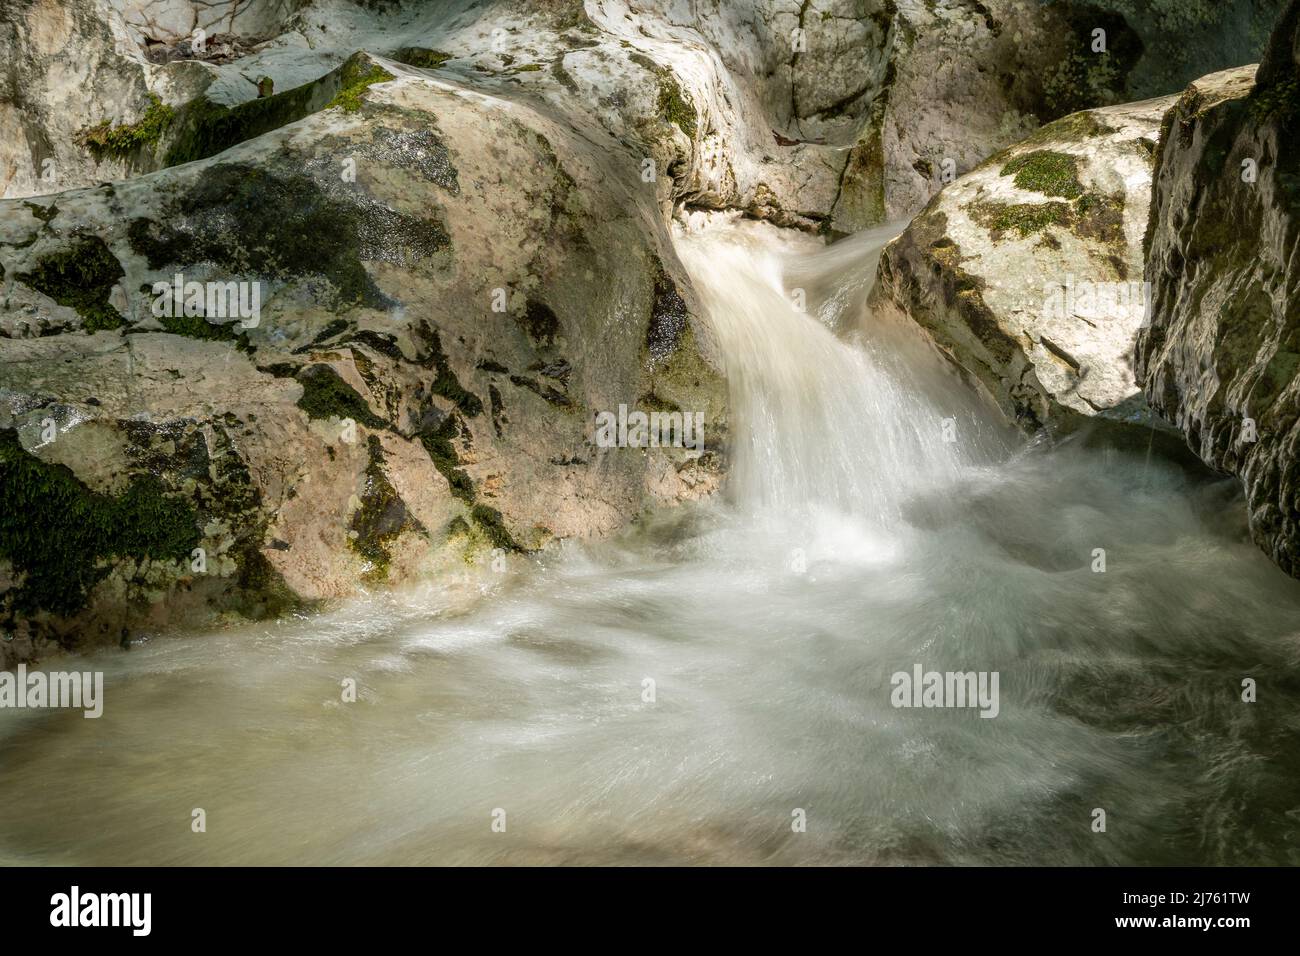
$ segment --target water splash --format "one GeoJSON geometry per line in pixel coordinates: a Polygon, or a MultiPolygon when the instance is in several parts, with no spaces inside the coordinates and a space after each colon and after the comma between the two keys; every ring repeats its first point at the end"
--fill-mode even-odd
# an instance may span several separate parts
{"type": "Polygon", "coordinates": [[[1250,544],[1237,485],[1138,453],[1073,444],[1013,448],[913,329],[862,308],[881,233],[823,248],[742,223],[721,223],[679,239],[726,355],[738,405],[738,471],[726,499],[658,515],[618,539],[559,550],[453,602],[442,588],[387,593],[317,615],[175,639],[162,634],[128,654],[103,651],[77,665],[106,670],[104,717],[36,710],[0,713],[0,802],[22,810],[0,815],[0,861],[31,863],[980,863],[1097,864],[1300,863],[1299,588],[1250,544]],[[1002,702],[996,720],[969,711],[893,709],[889,675],[919,664],[938,670],[999,671],[1002,702]],[[935,419],[956,418],[958,442],[943,444],[935,419]],[[1242,703],[1240,681],[1260,680],[1261,703],[1242,703]],[[190,832],[194,807],[207,810],[207,833],[190,832]],[[1091,832],[1094,809],[1107,810],[1108,833],[1091,832]],[[358,701],[340,701],[342,680],[356,680],[358,701]],[[806,289],[807,312],[791,310],[793,288],[806,289]],[[1109,555],[1106,573],[1091,570],[1097,547],[1109,555]],[[506,833],[491,830],[495,809],[507,811],[506,833]],[[795,810],[807,816],[806,832],[791,828],[795,810]]]}

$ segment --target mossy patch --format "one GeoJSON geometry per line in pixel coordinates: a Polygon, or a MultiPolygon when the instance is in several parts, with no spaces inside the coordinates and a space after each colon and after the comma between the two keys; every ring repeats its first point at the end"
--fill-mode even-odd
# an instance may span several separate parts
{"type": "Polygon", "coordinates": [[[1267,87],[1255,86],[1250,97],[1250,114],[1256,121],[1276,121],[1284,124],[1294,124],[1300,122],[1300,81],[1292,80],[1267,87]]]}
{"type": "Polygon", "coordinates": [[[409,514],[408,509],[388,478],[385,469],[385,456],[378,436],[370,435],[367,448],[369,460],[364,476],[365,486],[361,495],[361,507],[354,512],[350,525],[349,545],[352,550],[364,558],[369,566],[362,578],[370,583],[381,583],[387,579],[392,558],[390,546],[405,531],[424,531],[423,525],[409,514]]]}
{"type": "Polygon", "coordinates": [[[542,302],[529,298],[526,302],[524,315],[518,319],[520,326],[535,344],[545,347],[553,346],[560,330],[560,319],[549,306],[542,302]]]}
{"type": "Polygon", "coordinates": [[[366,71],[367,58],[360,52],[329,74],[278,94],[262,93],[268,81],[259,82],[259,98],[226,107],[201,96],[176,108],[166,130],[163,166],[173,166],[212,156],[236,144],[285,126],[330,105],[336,105],[337,97],[345,93],[349,83],[355,84],[366,71]]]}
{"type": "Polygon", "coordinates": [[[346,63],[340,75],[341,87],[329,104],[325,108],[339,107],[346,112],[356,112],[361,109],[363,93],[372,85],[394,79],[393,75],[377,64],[372,64],[367,68],[359,61],[355,59],[346,63]]]}
{"type": "Polygon", "coordinates": [[[580,91],[577,83],[573,77],[563,65],[563,56],[559,56],[551,65],[551,73],[560,85],[571,92],[576,93],[580,91]]]}
{"type": "Polygon", "coordinates": [[[420,325],[418,332],[429,347],[430,355],[425,364],[432,367],[437,374],[430,388],[434,393],[452,402],[469,417],[474,417],[482,412],[483,406],[480,398],[463,387],[450,367],[448,359],[442,347],[440,333],[426,322],[420,325]]]}
{"type": "Polygon", "coordinates": [[[447,479],[451,495],[472,505],[476,497],[472,479],[459,467],[460,463],[453,441],[461,435],[461,423],[455,414],[446,416],[437,426],[420,431],[419,436],[435,467],[447,479]]]}
{"type": "Polygon", "coordinates": [[[682,90],[675,78],[667,70],[661,70],[659,77],[657,104],[660,115],[667,122],[676,124],[689,139],[694,140],[697,131],[696,112],[691,100],[682,90]]]}
{"type": "Polygon", "coordinates": [[[187,502],[167,496],[160,481],[152,476],[136,476],[123,494],[115,498],[90,491],[66,466],[44,462],[23,448],[14,429],[0,429],[0,487],[4,488],[5,501],[0,513],[0,556],[7,558],[24,577],[22,585],[5,597],[10,610],[27,613],[43,610],[67,616],[84,608],[90,589],[110,571],[102,563],[113,558],[149,559],[174,561],[187,558],[200,539],[195,513],[187,502]]]}
{"type": "Polygon", "coordinates": [[[207,261],[233,274],[286,279],[315,276],[326,278],[334,287],[333,298],[322,297],[324,303],[337,309],[360,305],[385,309],[393,303],[377,289],[362,260],[407,263],[429,259],[451,243],[441,222],[402,214],[375,202],[362,202],[350,193],[331,194],[306,173],[266,166],[234,163],[216,165],[202,171],[188,190],[166,206],[157,220],[135,219],[126,230],[133,250],[146,257],[151,269],[207,261]]]}
{"type": "MultiPolygon", "coordinates": [[[[169,333],[206,341],[225,341],[238,343],[241,349],[247,351],[249,347],[247,332],[242,329],[239,322],[211,323],[202,315],[188,315],[183,313],[175,316],[156,316],[159,323],[169,333]]],[[[141,287],[141,292],[152,295],[152,287],[147,284],[141,287]]]]}
{"type": "Polygon", "coordinates": [[[59,251],[38,260],[36,267],[30,272],[18,274],[17,278],[32,288],[48,296],[61,305],[75,309],[82,318],[84,327],[89,332],[116,329],[125,324],[125,320],[109,301],[112,288],[124,274],[121,264],[98,236],[84,236],[59,251]]]}
{"type": "Polygon", "coordinates": [[[1035,234],[1050,226],[1062,226],[1068,223],[1070,216],[1070,207],[1061,202],[1014,204],[984,202],[971,205],[968,211],[972,219],[989,230],[995,239],[1001,238],[1002,234],[1013,230],[1022,238],[1035,234]]]}
{"type": "Polygon", "coordinates": [[[629,53],[629,60],[655,75],[657,79],[657,109],[662,120],[676,125],[693,141],[697,130],[696,112],[690,98],[683,91],[669,68],[662,66],[640,52],[629,53]]]}
{"type": "Polygon", "coordinates": [[[968,215],[976,222],[988,229],[995,242],[1013,230],[1021,238],[1032,236],[1050,227],[1069,229],[1078,235],[1118,249],[1126,248],[1123,217],[1124,201],[1121,195],[1110,196],[1093,193],[1085,193],[1072,202],[1058,202],[1011,204],[995,202],[977,202],[967,208],[968,215]]]}
{"type": "Polygon", "coordinates": [[[1039,192],[1045,195],[1075,199],[1083,195],[1083,187],[1078,178],[1078,157],[1071,154],[1049,150],[1035,150],[1015,157],[1005,164],[1000,172],[1002,176],[1014,175],[1014,184],[1019,188],[1039,192]]]}
{"type": "Polygon", "coordinates": [[[80,145],[90,150],[98,161],[106,157],[127,158],[141,148],[156,145],[175,117],[175,110],[151,94],[151,102],[143,117],[139,121],[129,124],[114,124],[106,120],[98,124],[83,129],[76,134],[75,141],[80,145]]]}
{"type": "Polygon", "coordinates": [[[297,404],[311,419],[348,418],[374,429],[385,429],[389,427],[387,422],[375,415],[360,394],[343,380],[330,365],[317,364],[303,368],[295,378],[303,386],[303,393],[297,404]]]}
{"type": "Polygon", "coordinates": [[[471,516],[476,525],[480,528],[494,546],[507,551],[524,551],[505,527],[502,516],[499,510],[483,504],[476,504],[471,509],[471,516]]]}
{"type": "Polygon", "coordinates": [[[454,58],[452,54],[423,47],[404,47],[393,52],[389,58],[410,66],[425,69],[437,69],[441,67],[449,60],[454,58]]]}

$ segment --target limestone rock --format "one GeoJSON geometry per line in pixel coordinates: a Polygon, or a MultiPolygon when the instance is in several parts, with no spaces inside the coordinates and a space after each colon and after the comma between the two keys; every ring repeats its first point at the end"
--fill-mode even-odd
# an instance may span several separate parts
{"type": "Polygon", "coordinates": [[[608,533],[649,506],[707,495],[721,475],[715,452],[725,438],[724,390],[693,317],[693,294],[672,251],[666,224],[628,149],[591,127],[514,100],[484,95],[391,60],[367,60],[359,68],[370,80],[335,105],[206,159],[107,186],[0,204],[0,457],[10,514],[0,532],[8,658],[118,636],[162,621],[198,623],[223,610],[257,615],[382,584],[452,574],[561,539],[608,533]],[[621,405],[704,412],[708,449],[595,447],[594,416],[621,405]],[[168,309],[176,277],[203,290],[193,309],[168,309]]]}
{"type": "Polygon", "coordinates": [[[1152,405],[1182,430],[1193,450],[1210,466],[1239,476],[1245,488],[1253,537],[1287,573],[1300,577],[1300,300],[1296,253],[1300,244],[1300,3],[1293,2],[1277,26],[1256,76],[1251,68],[1222,72],[1194,82],[1169,113],[1160,147],[1148,236],[1147,276],[1153,287],[1153,317],[1137,342],[1137,370],[1152,405]]]}
{"type": "Polygon", "coordinates": [[[996,155],[939,193],[882,255],[874,298],[877,307],[894,306],[911,316],[957,364],[981,383],[1008,417],[1030,431],[1045,427],[1068,431],[1092,416],[1151,424],[1132,371],[1132,347],[1145,313],[1142,240],[1148,214],[1152,163],[1162,117],[1172,98],[1079,112],[1047,126],[1015,146],[996,155]]]}

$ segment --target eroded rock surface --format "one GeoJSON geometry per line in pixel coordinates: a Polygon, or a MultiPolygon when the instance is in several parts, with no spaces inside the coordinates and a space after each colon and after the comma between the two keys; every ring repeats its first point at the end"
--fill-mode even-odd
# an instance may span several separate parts
{"type": "Polygon", "coordinates": [[[692,293],[673,254],[654,191],[638,178],[634,158],[589,123],[558,120],[523,103],[487,97],[385,59],[360,67],[373,80],[350,99],[213,157],[113,185],[0,204],[0,399],[0,457],[7,512],[0,536],[6,660],[123,635],[161,621],[198,623],[220,610],[259,615],[370,586],[462,572],[466,564],[538,549],[554,539],[609,533],[649,506],[711,493],[720,473],[715,453],[681,448],[597,448],[592,438],[595,413],[619,407],[702,412],[710,450],[726,436],[723,389],[692,318],[692,293]],[[177,277],[206,285],[202,304],[169,315],[160,289],[177,277]],[[253,322],[231,306],[255,290],[261,307],[253,322]],[[224,315],[214,313],[213,288],[231,295],[224,315]]]}
{"type": "Polygon", "coordinates": [[[1095,416],[1150,425],[1151,421],[1133,374],[1133,344],[1145,314],[1142,239],[1147,222],[1153,158],[1163,115],[1174,100],[1167,98],[1071,114],[992,158],[939,193],[882,255],[874,298],[877,307],[895,306],[917,321],[957,364],[983,385],[1007,416],[1030,432],[1045,427],[1066,431],[1095,416]]]}
{"type": "Polygon", "coordinates": [[[1160,151],[1148,235],[1147,276],[1153,287],[1153,323],[1138,337],[1137,367],[1151,404],[1184,432],[1191,447],[1212,467],[1240,476],[1245,487],[1253,537],[1285,571],[1300,577],[1300,296],[1300,270],[1295,259],[1300,245],[1300,5],[1294,2],[1278,26],[1258,70],[1227,71],[1195,81],[1169,113],[1160,151]]]}

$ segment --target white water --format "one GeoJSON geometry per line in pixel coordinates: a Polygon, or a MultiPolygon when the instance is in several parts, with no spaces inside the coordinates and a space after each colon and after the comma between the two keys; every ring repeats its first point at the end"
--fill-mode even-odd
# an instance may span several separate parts
{"type": "Polygon", "coordinates": [[[134,651],[93,654],[82,665],[106,670],[106,713],[97,721],[66,712],[4,712],[0,738],[0,861],[48,863],[1300,863],[1300,682],[1297,678],[1299,588],[1249,544],[1233,483],[1196,476],[1146,453],[1074,444],[1024,448],[993,424],[911,329],[866,315],[864,302],[881,233],[818,249],[753,224],[731,223],[680,238],[681,254],[707,303],[734,390],[734,479],[723,500],[664,514],[611,542],[563,549],[460,594],[428,589],[377,596],[318,616],[185,637],[160,636],[134,651]],[[891,708],[889,675],[919,663],[928,669],[999,671],[1002,709],[995,720],[970,711],[891,708]],[[1240,680],[1259,680],[1260,702],[1240,702],[1240,680]],[[340,680],[357,679],[360,701],[340,703],[340,680]],[[207,833],[191,833],[193,808],[207,811],[207,833]],[[1107,833],[1090,831],[1095,807],[1107,811],[1107,833]],[[791,832],[793,809],[807,811],[807,833],[791,832]],[[944,417],[956,418],[957,443],[941,440],[944,417]],[[506,809],[507,832],[491,832],[493,809],[506,809]],[[1107,549],[1107,572],[1090,570],[1096,547],[1107,549]],[[790,306],[793,288],[806,290],[807,314],[790,306]],[[656,681],[656,702],[643,702],[643,679],[656,681]]]}

